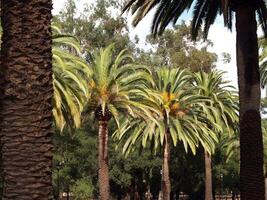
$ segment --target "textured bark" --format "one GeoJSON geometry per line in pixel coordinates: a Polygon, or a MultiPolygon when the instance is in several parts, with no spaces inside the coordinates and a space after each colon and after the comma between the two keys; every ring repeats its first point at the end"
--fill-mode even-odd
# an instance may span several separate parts
{"type": "Polygon", "coordinates": [[[0,82],[1,89],[0,98],[1,102],[0,115],[0,121],[3,163],[4,183],[3,200],[47,200],[52,199],[52,143],[51,139],[52,133],[52,114],[51,99],[53,94],[52,83],[52,59],[51,48],[52,42],[50,25],[52,16],[51,14],[52,4],[52,0],[1,0],[1,21],[3,28],[3,33],[1,51],[1,84],[0,82]]]}
{"type": "Polygon", "coordinates": [[[110,187],[109,184],[109,178],[108,159],[108,131],[107,127],[108,121],[99,121],[99,126],[98,145],[98,155],[99,173],[98,171],[99,178],[98,176],[99,182],[99,199],[102,200],[109,200],[110,187]]]}
{"type": "Polygon", "coordinates": [[[205,200],[213,200],[212,191],[212,162],[211,155],[209,155],[209,153],[205,151],[204,153],[205,159],[205,200]]]}
{"type": "Polygon", "coordinates": [[[257,32],[257,26],[254,6],[236,6],[236,13],[237,49],[238,87],[239,85],[240,111],[240,157],[241,155],[240,164],[240,176],[241,198],[243,200],[264,200],[264,186],[263,163],[263,144],[261,128],[261,119],[259,111],[260,109],[260,85],[259,70],[258,55],[257,32]]]}
{"type": "Polygon", "coordinates": [[[162,184],[163,200],[170,200],[171,185],[170,180],[169,164],[170,156],[169,138],[169,133],[167,132],[165,136],[165,140],[163,146],[163,151],[164,149],[163,155],[162,180],[162,184]]]}
{"type": "Polygon", "coordinates": [[[265,200],[267,200],[267,163],[265,163],[265,200]]]}

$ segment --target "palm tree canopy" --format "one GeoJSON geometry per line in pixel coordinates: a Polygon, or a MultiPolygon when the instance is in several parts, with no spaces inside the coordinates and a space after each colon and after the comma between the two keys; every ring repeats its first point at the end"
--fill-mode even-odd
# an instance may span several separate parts
{"type": "Polygon", "coordinates": [[[156,6],[156,11],[153,19],[152,28],[152,32],[154,35],[158,33],[161,34],[171,21],[174,25],[175,24],[184,11],[189,9],[193,7],[192,31],[192,35],[194,39],[197,37],[198,31],[204,23],[204,35],[206,38],[210,27],[214,22],[217,16],[223,14],[225,26],[232,30],[232,18],[234,10],[237,5],[245,5],[254,6],[257,11],[258,17],[264,31],[265,35],[267,35],[267,23],[266,25],[267,15],[266,8],[264,0],[201,0],[129,0],[124,8],[123,12],[132,9],[132,13],[136,14],[133,21],[133,25],[136,26],[147,14],[150,11],[156,6]]]}
{"type": "Polygon", "coordinates": [[[198,93],[206,97],[210,100],[207,105],[208,106],[203,106],[203,112],[207,113],[207,117],[211,120],[220,125],[221,128],[220,131],[227,130],[228,133],[233,133],[236,129],[239,120],[238,113],[239,109],[237,92],[236,92],[234,87],[230,85],[228,81],[224,81],[222,75],[223,77],[224,72],[218,71],[213,71],[209,73],[203,72],[194,73],[194,84],[198,89],[198,93]]]}
{"type": "Polygon", "coordinates": [[[146,86],[146,84],[153,82],[150,71],[146,66],[134,64],[133,59],[127,52],[127,50],[122,50],[118,55],[114,55],[115,49],[115,44],[112,44],[107,47],[95,55],[93,60],[89,65],[93,73],[89,83],[89,88],[90,94],[87,100],[87,105],[83,112],[83,113],[87,114],[94,111],[96,117],[100,120],[108,115],[114,118],[119,128],[119,122],[120,114],[128,114],[134,117],[137,115],[144,115],[146,109],[138,101],[138,94],[142,88],[146,86]]]}
{"type": "MultiPolygon", "coordinates": [[[[216,134],[208,128],[207,124],[211,123],[201,111],[201,104],[207,100],[201,96],[196,94],[194,87],[190,86],[191,77],[189,71],[182,69],[174,69],[162,68],[156,70],[153,78],[155,82],[155,86],[151,89],[147,89],[143,90],[143,104],[146,104],[151,110],[153,116],[145,120],[141,119],[134,120],[130,123],[126,122],[122,128],[121,132],[115,132],[114,137],[120,140],[122,144],[126,140],[123,149],[123,153],[127,154],[134,150],[137,142],[143,147],[145,147],[149,140],[156,151],[160,145],[162,146],[166,136],[168,133],[175,147],[180,140],[187,152],[189,147],[194,154],[197,148],[201,144],[207,151],[211,153],[217,140],[216,134]]],[[[217,125],[212,124],[213,127],[217,125]]]]}
{"type": "Polygon", "coordinates": [[[62,131],[64,127],[72,128],[79,127],[81,123],[81,113],[86,97],[89,95],[87,85],[87,81],[86,79],[91,72],[86,63],[83,59],[78,56],[81,52],[81,48],[76,38],[72,36],[62,34],[59,28],[55,26],[52,26],[53,32],[53,46],[52,50],[53,56],[53,87],[54,91],[53,106],[53,113],[55,121],[56,126],[62,131]],[[69,51],[70,48],[72,52],[69,51]]]}

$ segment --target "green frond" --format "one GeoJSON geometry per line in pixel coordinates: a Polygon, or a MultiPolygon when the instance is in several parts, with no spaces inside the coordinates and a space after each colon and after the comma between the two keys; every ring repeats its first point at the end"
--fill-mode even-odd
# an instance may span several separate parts
{"type": "Polygon", "coordinates": [[[81,58],[76,55],[81,52],[81,48],[78,41],[75,37],[69,35],[65,35],[61,33],[59,28],[53,25],[53,46],[52,50],[53,58],[53,74],[54,96],[53,103],[54,107],[53,112],[54,117],[56,126],[62,131],[65,127],[72,128],[78,128],[81,124],[81,112],[84,106],[85,97],[89,96],[87,85],[88,79],[91,73],[85,61],[81,58]],[[74,54],[67,50],[71,48],[75,50],[74,54]]]}

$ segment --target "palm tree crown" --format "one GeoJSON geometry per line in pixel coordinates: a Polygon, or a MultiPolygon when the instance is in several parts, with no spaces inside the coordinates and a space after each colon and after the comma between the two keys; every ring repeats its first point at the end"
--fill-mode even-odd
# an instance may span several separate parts
{"type": "Polygon", "coordinates": [[[221,132],[226,127],[229,133],[236,129],[238,122],[239,117],[238,116],[238,112],[239,108],[238,103],[238,97],[235,93],[235,88],[230,85],[228,81],[223,81],[222,77],[225,72],[215,71],[209,72],[211,73],[199,72],[194,74],[194,83],[198,90],[198,94],[202,95],[210,100],[203,108],[203,112],[207,113],[207,116],[210,120],[219,125],[221,132]]]}
{"type": "Polygon", "coordinates": [[[206,0],[172,0],[174,1],[166,0],[129,0],[125,7],[123,11],[130,10],[128,9],[132,8],[132,13],[136,13],[135,17],[133,21],[133,25],[137,25],[146,15],[150,11],[156,6],[156,11],[154,17],[152,25],[152,32],[154,35],[158,33],[162,33],[171,21],[174,25],[175,24],[183,12],[193,7],[192,32],[193,38],[196,38],[199,30],[204,23],[204,35],[206,38],[210,27],[214,22],[218,14],[219,15],[224,15],[224,20],[225,26],[232,30],[232,18],[236,5],[249,4],[250,6],[254,6],[257,11],[259,18],[261,24],[266,35],[266,30],[267,26],[266,22],[267,18],[266,12],[266,8],[264,0],[252,0],[254,1],[246,0],[214,0],[210,1],[206,0]]]}
{"type": "Polygon", "coordinates": [[[107,118],[113,117],[119,127],[119,122],[120,114],[128,114],[132,116],[141,115],[145,115],[143,113],[145,108],[141,104],[136,101],[138,97],[139,89],[145,86],[148,82],[153,83],[152,79],[150,75],[150,71],[147,67],[140,65],[133,64],[133,58],[128,54],[126,50],[122,50],[116,57],[114,54],[115,44],[111,44],[106,48],[100,50],[99,54],[96,55],[89,65],[93,73],[89,83],[89,88],[90,94],[87,100],[87,104],[84,113],[94,112],[97,119],[100,120],[107,118]]]}
{"type": "Polygon", "coordinates": [[[144,121],[143,119],[133,120],[130,127],[125,126],[122,132],[114,135],[118,136],[123,142],[123,138],[127,138],[123,150],[123,152],[127,154],[134,149],[135,144],[139,139],[144,148],[145,147],[148,139],[153,142],[155,150],[165,142],[166,138],[166,134],[169,134],[174,145],[177,145],[178,141],[182,142],[186,151],[188,151],[188,146],[194,154],[200,143],[208,152],[212,152],[214,148],[214,144],[217,139],[216,134],[210,130],[206,124],[211,123],[201,111],[202,103],[207,100],[201,96],[196,94],[195,89],[190,83],[191,77],[189,71],[182,69],[171,69],[163,68],[158,70],[154,75],[155,86],[151,89],[144,90],[143,94],[143,103],[150,107],[153,117],[148,118],[144,121]],[[127,132],[131,135],[126,134],[127,132]]]}

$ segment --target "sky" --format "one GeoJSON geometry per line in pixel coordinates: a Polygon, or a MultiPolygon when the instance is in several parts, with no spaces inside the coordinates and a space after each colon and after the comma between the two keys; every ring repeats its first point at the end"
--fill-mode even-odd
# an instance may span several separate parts
{"type": "MultiPolygon", "coordinates": [[[[213,43],[214,45],[208,49],[209,51],[214,52],[218,55],[217,69],[222,70],[227,72],[224,76],[225,79],[231,81],[231,84],[237,88],[237,76],[236,63],[235,40],[235,29],[232,33],[223,26],[222,17],[218,17],[214,24],[211,26],[208,37],[213,43]],[[231,57],[231,62],[225,65],[222,60],[222,56],[221,56],[223,52],[230,53],[231,57]]],[[[145,49],[150,48],[146,46],[145,40],[146,36],[150,33],[150,29],[153,16],[153,10],[135,27],[131,27],[131,16],[127,14],[127,17],[130,29],[130,37],[133,39],[136,34],[140,39],[140,45],[145,49]]],[[[53,14],[58,14],[65,4],[66,0],[53,0],[53,14]]],[[[77,8],[81,13],[86,3],[90,3],[94,0],[77,0],[77,8]]],[[[183,13],[182,19],[186,21],[190,20],[191,13],[183,13]]]]}

